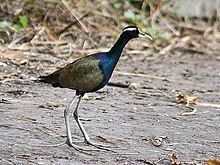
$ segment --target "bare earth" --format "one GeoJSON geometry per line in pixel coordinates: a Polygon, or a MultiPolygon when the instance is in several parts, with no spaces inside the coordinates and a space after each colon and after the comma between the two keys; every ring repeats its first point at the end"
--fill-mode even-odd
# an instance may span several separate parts
{"type": "MultiPolygon", "coordinates": [[[[203,164],[210,159],[220,159],[220,75],[219,69],[220,67],[219,55],[194,54],[181,52],[174,52],[169,55],[145,54],[127,55],[122,57],[117,66],[116,71],[158,76],[159,77],[140,77],[136,75],[129,76],[121,75],[116,72],[112,75],[111,82],[127,82],[140,83],[140,87],[134,90],[123,88],[107,86],[95,93],[88,94],[81,103],[79,112],[85,127],[94,142],[108,144],[116,147],[110,148],[116,152],[104,151],[94,151],[87,153],[82,153],[71,148],[65,144],[56,147],[47,145],[63,143],[66,139],[63,112],[65,108],[69,103],[75,92],[71,90],[67,89],[54,88],[46,84],[36,83],[31,81],[13,82],[9,81],[0,85],[0,165],[9,164],[71,164],[78,165],[87,164],[149,164],[170,164],[170,155],[175,153],[180,161],[184,164],[203,164]],[[191,96],[197,96],[200,103],[209,103],[192,106],[198,111],[194,114],[185,116],[179,115],[193,110],[182,104],[175,103],[174,96],[177,91],[181,91],[191,96]],[[161,146],[157,147],[152,144],[153,137],[162,137],[163,141],[161,146]],[[160,80],[160,77],[165,77],[167,80],[160,80]]],[[[74,120],[72,119],[72,128],[74,140],[78,141],[83,140],[82,136],[74,120]]],[[[94,148],[80,143],[78,144],[89,148],[94,148]]]]}

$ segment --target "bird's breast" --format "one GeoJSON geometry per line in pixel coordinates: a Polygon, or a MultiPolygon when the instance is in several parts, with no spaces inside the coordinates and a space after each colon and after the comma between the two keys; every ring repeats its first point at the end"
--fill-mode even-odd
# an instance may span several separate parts
{"type": "Polygon", "coordinates": [[[109,59],[104,59],[100,60],[100,69],[102,70],[103,74],[105,77],[105,79],[109,80],[109,78],[110,78],[115,67],[115,64],[113,60],[109,59]]]}

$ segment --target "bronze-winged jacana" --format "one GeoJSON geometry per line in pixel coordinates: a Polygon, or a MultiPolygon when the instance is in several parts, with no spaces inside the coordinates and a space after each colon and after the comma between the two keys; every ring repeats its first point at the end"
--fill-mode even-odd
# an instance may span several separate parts
{"type": "Polygon", "coordinates": [[[143,33],[135,26],[128,26],[123,29],[121,34],[116,42],[111,49],[107,52],[102,52],[83,57],[71,63],[49,75],[39,77],[41,81],[52,84],[52,86],[57,87],[61,87],[68,88],[76,90],[76,94],[73,98],[71,102],[64,112],[65,121],[67,137],[67,144],[77,150],[83,150],[85,149],[73,143],[71,133],[69,121],[69,114],[73,112],[74,119],[75,119],[83,135],[84,139],[86,143],[100,148],[99,146],[91,141],[80,120],[78,116],[78,110],[81,99],[85,93],[94,92],[104,87],[108,82],[119,59],[121,55],[122,51],[125,46],[131,39],[140,37],[141,36],[145,36],[152,40],[151,36],[147,34],[143,33]],[[78,100],[75,108],[74,113],[72,107],[75,100],[78,100]]]}

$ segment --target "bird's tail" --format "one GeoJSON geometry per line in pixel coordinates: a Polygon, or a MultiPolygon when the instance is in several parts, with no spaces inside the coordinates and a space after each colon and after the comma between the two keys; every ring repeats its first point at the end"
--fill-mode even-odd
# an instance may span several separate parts
{"type": "Polygon", "coordinates": [[[53,87],[63,87],[59,82],[59,78],[61,70],[62,69],[58,70],[51,74],[46,76],[40,76],[39,78],[40,80],[38,81],[42,82],[52,84],[53,87]]]}

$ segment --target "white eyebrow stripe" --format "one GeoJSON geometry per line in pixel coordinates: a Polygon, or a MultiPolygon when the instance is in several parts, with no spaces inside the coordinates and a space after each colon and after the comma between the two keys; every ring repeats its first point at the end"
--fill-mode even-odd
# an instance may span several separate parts
{"type": "Polygon", "coordinates": [[[132,28],[127,28],[123,30],[123,32],[128,31],[133,31],[138,29],[136,28],[134,28],[130,27],[132,28]]]}

